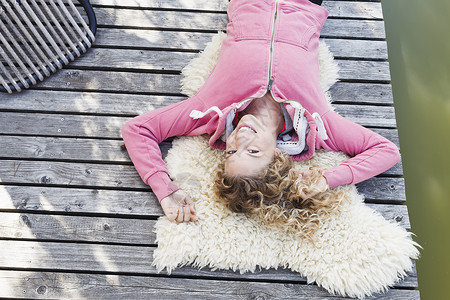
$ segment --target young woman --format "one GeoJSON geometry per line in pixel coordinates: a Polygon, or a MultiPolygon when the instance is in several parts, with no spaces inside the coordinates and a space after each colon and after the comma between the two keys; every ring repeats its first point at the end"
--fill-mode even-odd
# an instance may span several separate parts
{"type": "Polygon", "coordinates": [[[139,116],[126,123],[121,132],[131,159],[144,182],[151,186],[169,219],[180,222],[197,220],[192,200],[171,181],[157,144],[172,136],[208,134],[210,147],[226,149],[226,157],[223,169],[218,171],[217,189],[220,196],[225,198],[231,208],[237,211],[248,211],[248,204],[237,198],[254,197],[253,205],[286,197],[296,199],[297,207],[301,207],[301,199],[308,199],[321,192],[340,185],[359,183],[388,169],[399,161],[399,151],[393,143],[377,134],[344,118],[330,110],[319,84],[318,49],[320,31],[328,15],[324,8],[307,0],[231,0],[228,10],[229,21],[217,64],[201,89],[196,95],[184,101],[139,116]],[[353,157],[336,167],[319,172],[315,182],[315,189],[308,191],[302,189],[302,183],[312,176],[312,170],[301,173],[289,170],[292,163],[289,159],[304,160],[311,158],[316,150],[320,148],[347,153],[353,157]]]}

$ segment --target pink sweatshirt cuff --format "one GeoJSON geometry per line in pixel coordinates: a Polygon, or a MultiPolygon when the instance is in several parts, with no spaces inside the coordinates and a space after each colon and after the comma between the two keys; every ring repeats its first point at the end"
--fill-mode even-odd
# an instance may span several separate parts
{"type": "Polygon", "coordinates": [[[337,186],[347,184],[351,184],[353,181],[353,174],[349,166],[341,164],[342,165],[326,170],[323,175],[324,175],[330,188],[333,188],[337,186]]]}
{"type": "Polygon", "coordinates": [[[168,196],[176,191],[180,189],[179,187],[174,184],[167,173],[163,172],[157,172],[146,178],[146,180],[147,184],[151,187],[153,192],[156,196],[158,199],[160,203],[163,198],[164,198],[168,196]]]}

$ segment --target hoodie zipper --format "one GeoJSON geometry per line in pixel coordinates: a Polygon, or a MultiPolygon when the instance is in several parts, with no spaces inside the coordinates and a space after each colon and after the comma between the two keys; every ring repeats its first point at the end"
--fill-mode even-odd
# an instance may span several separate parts
{"type": "Polygon", "coordinates": [[[248,100],[252,100],[260,98],[265,95],[268,91],[270,92],[272,97],[276,102],[281,103],[283,103],[276,100],[272,92],[272,86],[275,78],[272,74],[273,56],[274,36],[275,36],[276,22],[278,16],[279,4],[279,0],[275,1],[276,8],[275,6],[275,11],[273,19],[272,28],[271,39],[270,43],[269,58],[268,79],[267,89],[265,91],[261,96],[249,97],[244,99],[240,101],[240,103],[244,102],[248,100]]]}
{"type": "Polygon", "coordinates": [[[272,75],[273,59],[273,52],[274,40],[276,25],[277,18],[278,16],[279,4],[279,0],[276,0],[275,6],[275,11],[273,19],[272,30],[271,40],[270,44],[269,61],[269,67],[268,74],[269,82],[268,80],[267,90],[271,93],[273,98],[272,89],[272,85],[274,81],[274,76],[272,75]]]}

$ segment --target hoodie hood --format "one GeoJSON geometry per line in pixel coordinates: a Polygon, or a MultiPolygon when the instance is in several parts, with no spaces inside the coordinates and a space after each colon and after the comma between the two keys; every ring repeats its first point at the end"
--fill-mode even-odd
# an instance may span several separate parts
{"type": "MultiPolygon", "coordinates": [[[[317,136],[323,140],[327,139],[326,131],[319,114],[315,113],[312,114],[302,106],[299,102],[292,100],[287,100],[280,103],[283,109],[285,120],[288,125],[285,131],[281,133],[277,141],[277,146],[281,151],[285,152],[294,157],[295,160],[305,160],[310,158],[314,155],[317,136]]],[[[218,118],[216,129],[210,138],[209,144],[212,148],[221,149],[225,149],[226,145],[226,140],[234,129],[233,121],[237,112],[244,110],[255,98],[248,98],[233,104],[221,110],[216,106],[210,108],[203,112],[195,110],[191,111],[190,117],[194,119],[202,118],[211,113],[216,113],[217,115],[213,116],[211,120],[218,118]]]]}

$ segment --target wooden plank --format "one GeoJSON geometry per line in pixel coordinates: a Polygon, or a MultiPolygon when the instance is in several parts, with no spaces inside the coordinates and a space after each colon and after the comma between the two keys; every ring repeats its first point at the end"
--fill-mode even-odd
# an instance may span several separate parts
{"type": "Polygon", "coordinates": [[[357,190],[365,194],[366,201],[380,203],[379,199],[384,199],[386,203],[404,203],[406,200],[404,180],[403,178],[380,178],[374,177],[360,183],[356,184],[357,190]]]}
{"type": "Polygon", "coordinates": [[[61,69],[55,76],[50,77],[45,81],[41,82],[36,85],[37,88],[53,89],[56,90],[60,89],[73,90],[115,92],[141,93],[162,94],[173,93],[180,94],[180,75],[143,73],[131,72],[123,72],[110,70],[106,71],[78,70],[61,69]]]}
{"type": "MultiPolygon", "coordinates": [[[[120,148],[124,142],[115,140],[100,140],[76,138],[46,137],[20,136],[3,136],[0,140],[0,148],[5,149],[0,155],[0,158],[7,159],[39,159],[77,162],[82,161],[87,162],[130,163],[130,159],[126,151],[120,148]],[[17,149],[16,145],[23,145],[17,149]]],[[[398,176],[403,175],[402,165],[400,161],[390,169],[384,172],[385,175],[393,175],[398,176]]],[[[160,144],[163,159],[166,155],[171,146],[171,142],[164,142],[160,144]]],[[[392,129],[389,133],[396,133],[392,129]]]]}
{"type": "Polygon", "coordinates": [[[381,3],[369,2],[339,1],[323,1],[322,6],[329,11],[330,14],[329,17],[353,18],[372,19],[383,19],[383,15],[382,10],[381,3]]]}
{"type": "MultiPolygon", "coordinates": [[[[136,72],[125,72],[111,69],[103,71],[97,70],[73,70],[63,69],[53,76],[42,82],[36,85],[37,88],[56,89],[92,91],[103,91],[108,92],[112,91],[136,93],[150,93],[154,94],[169,93],[179,93],[181,75],[144,73],[136,72]]],[[[339,75],[339,79],[350,81],[371,81],[380,83],[384,83],[390,80],[388,64],[385,62],[365,62],[344,61],[338,62],[341,68],[339,75]]]]}
{"type": "MultiPolygon", "coordinates": [[[[188,32],[145,30],[129,29],[99,28],[94,47],[99,46],[103,48],[108,47],[125,47],[131,49],[170,49],[174,51],[180,50],[199,51],[203,50],[215,33],[202,33],[188,32]]],[[[339,39],[339,37],[349,38],[352,36],[338,35],[331,32],[321,38],[326,42],[330,41],[331,50],[337,57],[355,57],[361,59],[387,59],[387,50],[385,41],[371,40],[367,37],[361,36],[364,40],[352,39],[339,39]],[[363,54],[366,50],[366,55],[363,54]]],[[[374,37],[381,40],[384,37],[374,37]]],[[[326,32],[323,28],[322,35],[326,32]]]]}
{"type": "MultiPolygon", "coordinates": [[[[5,135],[13,135],[17,134],[54,136],[89,137],[120,139],[122,126],[131,118],[129,117],[101,116],[56,114],[34,113],[8,112],[2,112],[2,118],[3,122],[0,122],[0,132],[5,135]]],[[[337,112],[350,120],[365,126],[372,126],[392,128],[395,127],[395,115],[392,107],[375,107],[367,106],[335,105],[337,112]],[[367,113],[367,116],[362,116],[362,112],[367,113]]]]}
{"type": "Polygon", "coordinates": [[[173,52],[144,50],[122,49],[97,48],[89,51],[81,58],[75,61],[71,65],[71,67],[87,67],[94,68],[96,67],[105,69],[118,68],[125,70],[147,70],[170,71],[180,72],[192,59],[198,56],[198,54],[186,52],[173,52]]]}
{"type": "MultiPolygon", "coordinates": [[[[207,0],[153,0],[142,1],[124,0],[92,0],[91,3],[98,9],[102,6],[113,6],[116,8],[126,7],[127,8],[139,8],[146,9],[153,8],[176,9],[183,9],[227,12],[228,1],[224,0],[217,0],[213,1],[207,0]]],[[[383,17],[381,7],[381,3],[367,2],[341,1],[324,1],[322,6],[328,10],[330,14],[330,17],[353,18],[376,19],[382,19],[383,17]]]]}
{"type": "Polygon", "coordinates": [[[330,94],[332,95],[333,103],[350,102],[364,103],[373,104],[383,104],[392,105],[393,101],[392,88],[390,84],[362,83],[336,82],[330,89],[330,94]]]}
{"type": "Polygon", "coordinates": [[[394,128],[396,127],[396,123],[394,107],[388,106],[352,105],[340,104],[334,104],[335,111],[346,118],[356,123],[366,126],[389,127],[394,128]]]}
{"type": "Polygon", "coordinates": [[[228,21],[227,15],[222,13],[195,12],[156,10],[134,9],[123,9],[100,7],[95,10],[96,17],[99,26],[118,27],[130,27],[150,29],[164,28],[165,29],[177,30],[181,29],[199,31],[197,30],[217,31],[226,29],[228,21]]]}
{"type": "MultiPolygon", "coordinates": [[[[161,31],[157,30],[147,30],[119,28],[98,28],[95,45],[120,47],[145,48],[200,50],[204,48],[205,44],[211,40],[213,33],[187,32],[183,32],[168,30],[161,31]]],[[[321,31],[322,38],[345,38],[371,40],[385,40],[385,34],[384,23],[380,21],[365,21],[366,25],[362,27],[359,20],[346,20],[328,19],[321,31]]]]}
{"type": "MultiPolygon", "coordinates": [[[[81,58],[71,63],[71,67],[94,68],[100,68],[104,69],[119,68],[125,70],[147,70],[170,71],[179,71],[190,62],[190,60],[198,56],[196,53],[182,52],[174,52],[156,51],[143,49],[139,50],[135,49],[123,49],[97,48],[89,51],[81,58]]],[[[364,74],[370,74],[376,70],[383,70],[382,76],[387,77],[386,72],[384,71],[386,63],[383,64],[370,62],[347,62],[348,59],[354,58],[361,59],[386,59],[387,54],[380,46],[380,42],[384,45],[387,43],[378,41],[348,40],[326,39],[325,41],[336,58],[345,58],[346,60],[338,62],[344,70],[352,70],[360,68],[364,68],[364,74]],[[370,70],[372,66],[375,70],[370,70]]],[[[389,80],[389,76],[387,79],[383,78],[383,80],[389,80]]],[[[351,75],[350,72],[347,76],[351,75]]]]}
{"type": "MultiPolygon", "coordinates": [[[[77,138],[51,137],[17,136],[2,136],[0,140],[0,148],[4,149],[0,154],[0,158],[7,159],[37,159],[67,161],[103,162],[116,163],[130,163],[130,159],[126,151],[121,149],[123,142],[119,140],[101,140],[77,138]],[[17,145],[22,145],[18,149],[17,145]]],[[[163,159],[171,147],[171,142],[167,141],[160,144],[163,159]]],[[[396,130],[383,130],[382,135],[390,139],[390,134],[395,134],[396,130]]],[[[389,171],[388,174],[395,175],[401,175],[401,165],[397,169],[389,171]]]]}
{"type": "Polygon", "coordinates": [[[206,43],[210,42],[214,33],[185,32],[171,31],[146,30],[130,29],[98,28],[95,43],[94,45],[105,47],[115,46],[113,47],[136,48],[143,49],[147,48],[166,49],[180,50],[181,49],[198,51],[204,49],[206,43]]]}
{"type": "Polygon", "coordinates": [[[37,90],[25,90],[24,92],[7,95],[0,102],[0,110],[19,111],[50,112],[62,112],[66,113],[71,112],[89,114],[104,114],[117,115],[134,116],[184,100],[188,97],[184,96],[161,96],[149,95],[127,94],[67,91],[37,90]]]}
{"type": "MultiPolygon", "coordinates": [[[[49,90],[26,90],[22,92],[9,95],[3,95],[0,104],[0,110],[17,111],[54,112],[71,112],[89,114],[104,114],[134,116],[181,101],[187,98],[186,96],[164,96],[89,92],[67,91],[60,91],[56,92],[49,90]]],[[[378,104],[393,105],[392,89],[390,84],[377,84],[342,82],[338,82],[330,88],[330,94],[335,104],[344,103],[378,104]]]]}
{"type": "Polygon", "coordinates": [[[134,191],[76,188],[63,188],[43,186],[39,187],[28,186],[0,185],[0,210],[5,211],[14,211],[16,210],[34,212],[43,212],[89,214],[124,215],[131,216],[161,216],[163,213],[158,201],[152,192],[148,191],[134,191]]]}
{"type": "MultiPolygon", "coordinates": [[[[43,186],[38,187],[30,186],[27,187],[10,185],[0,185],[0,210],[5,211],[44,212],[86,214],[120,215],[131,216],[159,216],[163,214],[162,210],[154,194],[149,191],[133,191],[111,190],[84,188],[63,188],[43,186]]],[[[405,228],[409,229],[410,227],[408,218],[402,218],[406,213],[404,210],[406,206],[396,205],[398,206],[378,204],[375,205],[369,204],[370,207],[379,211],[386,219],[393,220],[401,223],[405,228]]],[[[370,193],[363,189],[359,188],[360,193],[370,193]]]]}
{"type": "Polygon", "coordinates": [[[56,114],[18,113],[3,112],[2,119],[6,121],[0,123],[0,133],[13,135],[18,134],[36,135],[57,136],[86,137],[91,137],[121,139],[121,129],[125,122],[131,118],[127,117],[97,116],[63,115],[56,114]]]}
{"type": "MultiPolygon", "coordinates": [[[[131,161],[126,151],[121,149],[121,145],[123,145],[123,141],[119,140],[100,140],[76,138],[46,137],[20,136],[2,136],[0,139],[0,147],[6,150],[0,154],[0,157],[7,158],[41,159],[67,161],[88,161],[127,162],[131,161]]],[[[166,153],[168,147],[164,147],[166,153]]],[[[164,145],[171,146],[166,143],[164,145]]]]}
{"type": "Polygon", "coordinates": [[[124,272],[138,274],[156,274],[155,267],[151,267],[154,247],[92,244],[61,243],[47,242],[14,241],[3,240],[0,250],[0,268],[6,268],[49,269],[61,271],[116,272],[124,272]]]}
{"type": "MultiPolygon", "coordinates": [[[[78,242],[115,243],[146,245],[155,244],[156,235],[153,230],[156,220],[90,217],[76,216],[70,216],[39,214],[0,213],[0,218],[2,218],[2,224],[0,228],[0,238],[39,240],[65,241],[78,242]]],[[[101,203],[102,206],[108,203],[101,203]]]]}
{"type": "Polygon", "coordinates": [[[390,75],[389,64],[388,62],[372,61],[362,61],[340,60],[336,60],[339,67],[339,80],[365,81],[390,82],[390,75]]]}
{"type": "Polygon", "coordinates": [[[228,5],[228,0],[142,0],[138,1],[134,0],[90,0],[91,4],[96,7],[101,6],[113,6],[117,8],[123,7],[142,8],[152,8],[175,9],[182,9],[216,11],[221,11],[226,12],[228,5]]]}
{"type": "Polygon", "coordinates": [[[350,59],[354,58],[367,60],[369,59],[388,60],[387,45],[385,41],[361,40],[342,39],[328,38],[321,38],[329,47],[335,58],[343,58],[350,59]]]}
{"type": "MultiPolygon", "coordinates": [[[[181,11],[159,10],[135,9],[121,8],[97,7],[95,10],[97,21],[99,26],[150,28],[201,30],[215,31],[225,29],[228,22],[228,16],[224,13],[220,13],[181,11]]],[[[356,3],[350,4],[347,2],[330,2],[326,5],[330,10],[330,17],[335,18],[361,18],[377,20],[382,19],[381,4],[377,3],[356,3]]],[[[338,20],[343,24],[348,20],[338,20]]]]}
{"type": "MultiPolygon", "coordinates": [[[[156,234],[152,231],[157,220],[143,219],[135,219],[111,217],[107,218],[87,216],[75,216],[21,213],[10,213],[0,212],[0,216],[2,223],[0,230],[0,237],[8,239],[44,240],[77,242],[114,243],[137,245],[147,245],[156,244],[156,234]]],[[[407,209],[405,205],[375,205],[371,204],[370,207],[381,214],[386,219],[398,223],[407,230],[410,230],[409,219],[407,209]]],[[[102,202],[97,205],[108,205],[108,203],[102,202]]],[[[51,213],[56,213],[52,209],[51,213]]],[[[156,216],[163,215],[161,213],[156,216]]]]}
{"type": "MultiPolygon", "coordinates": [[[[0,297],[19,298],[25,297],[29,298],[44,299],[54,298],[59,299],[144,299],[176,300],[185,299],[211,299],[215,300],[226,299],[263,299],[267,300],[282,299],[345,299],[340,297],[330,295],[325,290],[314,285],[308,285],[289,283],[274,283],[229,281],[152,277],[142,276],[90,274],[79,274],[48,272],[16,271],[0,271],[0,277],[5,288],[0,290],[0,297]]],[[[372,299],[420,299],[419,290],[406,290],[390,289],[384,294],[376,294],[372,299]]]]}
{"type": "MultiPolygon", "coordinates": [[[[12,241],[4,240],[2,244],[0,259],[0,268],[12,268],[41,269],[59,271],[100,272],[116,272],[147,275],[154,275],[157,273],[155,268],[152,264],[153,253],[155,248],[151,247],[116,245],[88,244],[75,244],[69,243],[18,241],[12,241]],[[14,261],[9,257],[15,257],[14,261]],[[73,253],[77,255],[71,255],[73,253]]],[[[288,270],[266,270],[247,274],[239,275],[233,272],[221,271],[210,272],[210,270],[198,270],[187,267],[174,270],[172,275],[182,276],[210,278],[230,278],[258,279],[258,276],[261,272],[267,278],[278,281],[285,280],[305,283],[304,278],[301,278],[298,273],[294,273],[288,270]]],[[[411,276],[406,284],[410,285],[414,285],[414,276],[411,276]]]]}
{"type": "MultiPolygon", "coordinates": [[[[52,161],[31,161],[9,160],[0,160],[0,178],[1,182],[9,184],[23,184],[72,187],[86,187],[147,190],[150,188],[142,182],[134,167],[130,165],[116,165],[89,163],[75,163],[52,161]]],[[[356,185],[366,196],[368,200],[386,201],[389,203],[403,203],[405,199],[403,178],[374,177],[356,185]]]]}
{"type": "Polygon", "coordinates": [[[141,180],[133,166],[127,165],[111,165],[88,163],[72,163],[41,161],[1,161],[0,172],[0,178],[3,183],[13,183],[46,185],[79,186],[99,187],[122,188],[144,189],[149,190],[149,187],[141,180]]]}
{"type": "MultiPolygon", "coordinates": [[[[130,159],[126,151],[121,148],[123,141],[119,140],[100,140],[76,138],[46,137],[20,136],[2,136],[0,140],[0,147],[8,147],[0,155],[0,157],[5,158],[45,159],[48,160],[71,161],[114,162],[131,163],[130,159]],[[14,146],[22,145],[18,148],[14,146]]],[[[163,159],[171,147],[172,143],[168,141],[160,144],[160,148],[163,159]]]]}

